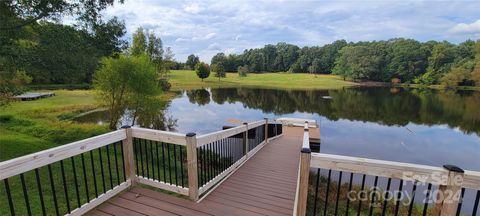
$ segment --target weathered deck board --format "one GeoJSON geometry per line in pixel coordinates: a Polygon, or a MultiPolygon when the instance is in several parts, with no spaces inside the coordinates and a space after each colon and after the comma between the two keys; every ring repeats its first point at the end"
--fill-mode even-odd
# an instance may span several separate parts
{"type": "Polygon", "coordinates": [[[110,200],[91,212],[91,215],[213,215],[292,215],[293,212],[300,150],[302,142],[303,130],[296,130],[288,127],[284,129],[285,135],[272,141],[251,158],[238,170],[227,179],[204,199],[199,203],[138,187],[132,189],[110,200]]]}

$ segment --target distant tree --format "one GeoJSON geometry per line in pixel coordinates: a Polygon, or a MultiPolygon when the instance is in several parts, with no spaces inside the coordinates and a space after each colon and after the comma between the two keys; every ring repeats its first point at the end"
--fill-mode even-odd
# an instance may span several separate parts
{"type": "Polygon", "coordinates": [[[124,21],[120,21],[115,17],[107,22],[102,22],[98,24],[93,27],[94,33],[94,41],[95,45],[101,56],[110,56],[118,54],[127,47],[128,43],[126,40],[122,39],[126,32],[125,25],[124,21]]]}
{"type": "Polygon", "coordinates": [[[471,74],[471,80],[474,82],[475,86],[480,86],[480,63],[477,63],[474,69],[471,74]]]}
{"type": "Polygon", "coordinates": [[[168,61],[174,61],[174,56],[175,56],[171,48],[172,47],[167,47],[164,52],[163,56],[163,60],[164,59],[168,61]]]}
{"type": "Polygon", "coordinates": [[[211,65],[217,64],[221,63],[219,64],[225,65],[225,64],[227,60],[227,58],[224,53],[217,53],[216,55],[212,57],[211,61],[211,65]]]}
{"type": "Polygon", "coordinates": [[[239,66],[237,70],[237,71],[239,75],[239,77],[247,77],[248,72],[249,74],[249,69],[248,65],[243,65],[245,66],[239,66]]]}
{"type": "Polygon", "coordinates": [[[190,67],[189,68],[193,70],[194,68],[195,70],[195,66],[200,62],[199,57],[194,55],[195,54],[192,54],[187,57],[186,65],[190,67]]]}
{"type": "Polygon", "coordinates": [[[19,94],[23,93],[25,88],[24,86],[32,81],[32,78],[29,76],[23,71],[17,71],[13,73],[5,72],[7,71],[1,72],[0,70],[0,107],[3,106],[7,105],[12,101],[12,97],[18,94],[19,94]]]}
{"type": "Polygon", "coordinates": [[[197,76],[202,79],[202,81],[206,78],[208,78],[210,74],[210,69],[208,65],[202,62],[200,62],[196,64],[195,69],[197,76]]]}
{"type": "Polygon", "coordinates": [[[454,68],[449,72],[442,77],[441,80],[441,84],[448,88],[454,88],[456,87],[463,82],[464,82],[469,79],[470,79],[470,73],[467,69],[459,67],[458,68],[454,68]]]}
{"type": "Polygon", "coordinates": [[[340,50],[340,55],[337,59],[334,70],[334,74],[338,74],[345,78],[345,77],[349,77],[355,80],[371,79],[377,77],[378,70],[382,55],[376,52],[374,46],[368,46],[362,45],[360,46],[346,46],[340,50]]]}
{"type": "Polygon", "coordinates": [[[402,39],[396,39],[390,41],[389,48],[389,55],[390,59],[387,66],[387,70],[388,76],[392,76],[398,78],[402,80],[410,80],[419,75],[425,73],[428,62],[427,63],[428,54],[427,50],[423,48],[421,43],[417,41],[409,39],[410,40],[402,39]]]}
{"type": "Polygon", "coordinates": [[[159,63],[161,60],[162,62],[163,55],[164,53],[163,46],[161,38],[156,36],[153,32],[150,32],[148,35],[148,42],[146,48],[146,52],[149,57],[151,61],[159,63]]]}
{"type": "Polygon", "coordinates": [[[215,78],[216,76],[219,80],[220,82],[220,79],[226,77],[226,74],[225,69],[222,63],[216,63],[218,64],[213,64],[211,65],[211,69],[214,73],[215,71],[215,78]]]}
{"type": "Polygon", "coordinates": [[[132,36],[133,38],[132,45],[130,49],[130,54],[134,56],[138,56],[142,55],[146,52],[147,46],[147,40],[146,36],[142,27],[138,27],[136,31],[132,36]]]}

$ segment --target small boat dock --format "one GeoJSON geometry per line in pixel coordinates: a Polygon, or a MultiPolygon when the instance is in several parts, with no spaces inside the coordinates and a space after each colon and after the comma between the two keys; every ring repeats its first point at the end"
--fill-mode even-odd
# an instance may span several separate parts
{"type": "Polygon", "coordinates": [[[14,96],[13,98],[19,100],[25,101],[41,99],[41,98],[45,98],[55,96],[55,93],[53,92],[28,92],[26,93],[14,96]]]}

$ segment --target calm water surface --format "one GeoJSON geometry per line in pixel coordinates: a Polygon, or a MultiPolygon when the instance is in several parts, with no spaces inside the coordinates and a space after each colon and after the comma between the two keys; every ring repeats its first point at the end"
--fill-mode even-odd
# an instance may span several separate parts
{"type": "MultiPolygon", "coordinates": [[[[148,110],[154,111],[140,116],[135,124],[144,127],[176,131],[184,133],[192,132],[203,134],[220,130],[222,126],[268,118],[291,117],[315,119],[321,125],[321,153],[327,153],[438,166],[446,164],[454,164],[464,169],[480,171],[480,92],[469,91],[451,92],[428,90],[415,90],[380,88],[352,88],[337,90],[279,90],[248,88],[223,88],[221,89],[205,89],[182,91],[169,104],[148,110]]],[[[76,120],[85,122],[108,122],[107,111],[102,111],[86,115],[76,120]]],[[[473,207],[474,191],[467,191],[464,198],[465,202],[462,210],[467,216],[473,207]]],[[[132,119],[127,111],[120,124],[132,124],[132,119]]],[[[417,196],[424,197],[425,186],[418,186],[417,196]]],[[[374,177],[367,177],[367,185],[371,185],[374,177]]],[[[406,191],[412,191],[411,184],[405,187],[406,191]]],[[[385,185],[385,179],[381,179],[378,184],[385,185]]],[[[360,184],[360,179],[354,179],[355,184],[360,184]]],[[[423,201],[419,198],[416,202],[423,201]]]]}
{"type": "Polygon", "coordinates": [[[230,125],[236,121],[252,121],[265,118],[292,117],[316,119],[321,126],[321,152],[328,153],[440,166],[444,164],[455,164],[465,169],[480,171],[480,92],[450,92],[409,90],[382,88],[362,88],[335,90],[297,91],[243,88],[228,88],[226,89],[204,89],[181,92],[178,98],[172,100],[166,111],[167,115],[177,120],[176,130],[183,133],[192,132],[203,134],[221,129],[222,125],[230,125]]]}
{"type": "MultiPolygon", "coordinates": [[[[446,164],[455,164],[464,169],[480,171],[480,92],[471,91],[451,92],[428,90],[415,90],[380,88],[350,88],[338,90],[280,90],[249,88],[222,88],[220,89],[203,89],[183,91],[164,108],[140,117],[135,123],[143,127],[177,131],[184,133],[192,132],[203,134],[219,130],[225,125],[232,125],[244,121],[253,121],[265,118],[293,117],[315,119],[321,126],[321,152],[345,155],[439,166],[446,164]]],[[[98,113],[92,113],[76,120],[85,121],[107,122],[106,111],[98,113]]],[[[122,120],[122,124],[132,123],[127,111],[122,120]]]]}

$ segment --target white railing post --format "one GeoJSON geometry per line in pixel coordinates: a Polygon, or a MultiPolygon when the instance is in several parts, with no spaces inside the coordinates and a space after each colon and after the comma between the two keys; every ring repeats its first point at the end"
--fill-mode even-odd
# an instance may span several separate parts
{"type": "Polygon", "coordinates": [[[436,216],[445,216],[456,215],[457,208],[460,200],[461,194],[461,190],[464,178],[464,170],[456,166],[452,165],[444,165],[444,167],[448,172],[448,178],[445,185],[440,185],[438,190],[436,202],[433,215],[436,216]]]}
{"type": "Polygon", "coordinates": [[[302,145],[300,160],[298,181],[296,205],[295,204],[296,210],[296,216],[302,216],[306,215],[306,211],[308,195],[308,187],[309,175],[311,159],[311,150],[309,144],[309,133],[308,122],[305,122],[303,142],[302,145]]]}
{"type": "Polygon", "coordinates": [[[194,133],[187,133],[186,136],[187,161],[188,177],[188,183],[189,191],[188,189],[190,199],[194,201],[197,201],[199,197],[198,190],[198,177],[197,156],[197,143],[196,134],[194,133]]]}
{"type": "Polygon", "coordinates": [[[126,134],[126,138],[122,141],[122,147],[124,155],[124,159],[125,173],[126,179],[130,179],[131,181],[131,185],[134,186],[135,184],[136,176],[135,163],[134,159],[133,142],[132,131],[131,126],[126,125],[128,126],[122,126],[121,128],[125,130],[126,134]]]}

